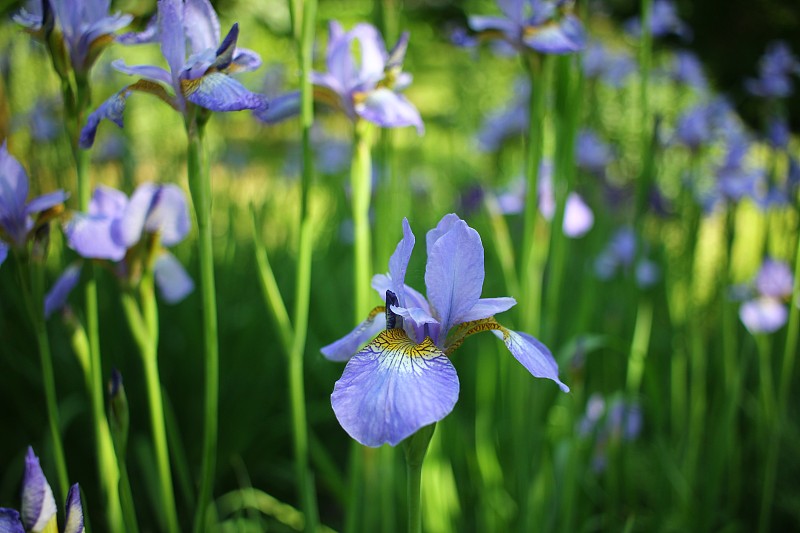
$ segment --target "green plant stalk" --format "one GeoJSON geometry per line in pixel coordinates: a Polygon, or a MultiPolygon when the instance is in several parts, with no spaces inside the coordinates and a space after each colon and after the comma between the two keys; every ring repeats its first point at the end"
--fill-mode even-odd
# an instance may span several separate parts
{"type": "Polygon", "coordinates": [[[653,317],[653,304],[647,296],[640,296],[628,362],[627,379],[627,386],[628,394],[633,398],[639,394],[647,355],[649,348],[653,317]]]}
{"type": "Polygon", "coordinates": [[[651,159],[650,153],[652,149],[651,136],[651,116],[649,106],[649,83],[652,58],[652,36],[650,22],[652,15],[652,0],[641,0],[641,25],[642,31],[640,40],[639,57],[638,55],[640,80],[639,93],[639,102],[641,118],[641,141],[642,164],[641,173],[637,181],[636,198],[636,223],[641,216],[647,204],[647,199],[652,178],[651,159]]]}
{"type": "Polygon", "coordinates": [[[526,198],[524,216],[524,224],[520,271],[521,297],[520,308],[522,329],[534,335],[539,335],[540,322],[543,264],[536,259],[540,257],[534,244],[538,215],[538,188],[539,170],[544,148],[544,123],[549,59],[535,54],[530,54],[524,58],[530,82],[529,125],[525,162],[526,184],[526,198]]]}
{"type": "Polygon", "coordinates": [[[435,423],[421,429],[403,441],[407,467],[408,533],[422,533],[421,495],[421,477],[424,458],[435,430],[435,423]]]}
{"type": "Polygon", "coordinates": [[[218,422],[219,367],[218,331],[211,219],[211,207],[212,201],[210,177],[203,145],[204,127],[195,116],[187,120],[186,126],[188,141],[188,173],[189,185],[198,225],[198,238],[204,355],[205,384],[204,420],[201,481],[194,521],[194,532],[199,533],[206,531],[207,508],[210,501],[214,483],[216,465],[218,422]]]}
{"type": "Polygon", "coordinates": [[[372,268],[371,263],[371,234],[369,218],[369,213],[372,191],[372,168],[370,152],[373,128],[371,124],[365,120],[358,119],[354,128],[354,148],[351,166],[351,180],[352,212],[354,228],[354,276],[355,324],[360,323],[367,315],[371,309],[370,300],[372,268]]]}
{"type": "Polygon", "coordinates": [[[155,301],[152,272],[148,272],[141,278],[140,287],[141,311],[134,295],[131,291],[124,291],[122,295],[122,306],[141,357],[144,368],[150,414],[151,429],[161,498],[160,497],[162,515],[167,530],[173,533],[180,531],[177,515],[170,466],[158,365],[157,350],[158,341],[157,312],[155,301]]]}
{"type": "MultiPolygon", "coordinates": [[[[57,486],[62,500],[66,498],[69,486],[69,480],[61,435],[56,388],[49,340],[44,315],[44,268],[43,261],[30,260],[30,292],[24,289],[28,284],[22,284],[28,304],[29,312],[34,328],[39,351],[49,428],[53,446],[53,453],[57,474],[58,482],[57,486]]],[[[24,267],[19,262],[20,270],[24,267]]]]}
{"type": "Polygon", "coordinates": [[[790,309],[779,384],[776,409],[777,413],[767,453],[765,477],[759,522],[759,532],[765,532],[770,530],[771,513],[771,505],[775,491],[781,434],[785,423],[786,412],[791,386],[791,381],[798,349],[798,339],[800,332],[800,239],[795,250],[794,287],[789,305],[790,309]]]}

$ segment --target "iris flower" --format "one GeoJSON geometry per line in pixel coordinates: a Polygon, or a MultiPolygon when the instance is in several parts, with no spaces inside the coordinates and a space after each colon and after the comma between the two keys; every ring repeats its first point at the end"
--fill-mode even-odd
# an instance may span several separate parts
{"type": "MultiPolygon", "coordinates": [[[[678,17],[677,10],[675,4],[672,0],[655,0],[652,5],[650,16],[649,24],[652,36],[657,38],[671,35],[675,35],[683,40],[692,40],[693,33],[690,27],[678,17]]],[[[634,36],[641,36],[641,19],[638,17],[627,21],[625,25],[625,29],[634,36]]]]}
{"type": "Polygon", "coordinates": [[[759,62],[759,78],[745,80],[745,88],[753,95],[766,98],[784,98],[789,96],[793,93],[794,87],[791,75],[800,75],[800,63],[786,43],[781,41],[777,41],[770,44],[759,62]]]}
{"type": "Polygon", "coordinates": [[[611,50],[598,41],[589,44],[586,48],[582,63],[584,73],[588,79],[599,79],[612,87],[619,88],[623,86],[630,75],[636,71],[637,63],[631,55],[623,50],[611,50]]]}
{"type": "Polygon", "coordinates": [[[62,50],[52,52],[60,57],[67,55],[74,71],[86,75],[100,54],[113,40],[114,33],[128,25],[134,19],[130,14],[109,13],[110,0],[30,0],[20,12],[13,19],[35,35],[58,45],[62,50]],[[60,39],[51,40],[49,35],[55,28],[54,23],[57,22],[60,39]]]}
{"type": "MultiPolygon", "coordinates": [[[[15,510],[6,508],[0,508],[0,532],[7,533],[23,533],[27,531],[32,533],[49,532],[57,532],[57,510],[53,493],[42,471],[38,458],[29,446],[27,454],[22,491],[22,501],[21,514],[15,510]]],[[[74,483],[68,491],[66,506],[66,522],[62,533],[80,533],[84,532],[84,527],[79,485],[74,483]]]]}
{"type": "Polygon", "coordinates": [[[132,44],[150,42],[157,38],[170,71],[155,65],[127,66],[121,60],[113,61],[112,66],[123,73],[143,77],[138,81],[125,87],[103,103],[90,115],[81,135],[80,146],[87,149],[93,144],[97,128],[102,119],[109,119],[122,128],[125,103],[132,91],[146,92],[156,96],[179,112],[188,113],[191,104],[212,111],[231,111],[260,109],[267,106],[266,96],[250,92],[229,74],[254,70],[262,63],[259,56],[251,51],[237,48],[238,24],[233,25],[221,43],[218,17],[208,0],[159,0],[157,22],[139,35],[126,36],[121,42],[132,44]]]}
{"type": "Polygon", "coordinates": [[[403,237],[389,261],[389,273],[373,276],[372,287],[386,297],[386,307],[376,307],[366,320],[344,337],[322,349],[322,354],[332,361],[348,361],[343,374],[335,384],[331,399],[335,415],[346,432],[361,444],[374,447],[387,443],[394,446],[423,427],[443,419],[453,409],[459,395],[459,380],[449,357],[469,335],[488,330],[503,341],[512,354],[533,376],[553,379],[565,393],[570,389],[558,379],[558,366],[547,347],[530,335],[507,329],[495,320],[494,315],[507,310],[517,303],[512,297],[481,298],[484,275],[484,251],[479,234],[455,214],[448,214],[427,235],[427,264],[425,274],[427,298],[405,283],[405,274],[415,243],[415,237],[407,220],[403,221],[403,237]]]}
{"type": "MultiPolygon", "coordinates": [[[[364,119],[385,128],[415,126],[421,135],[425,130],[417,108],[402,95],[402,91],[410,85],[413,77],[402,69],[410,34],[404,32],[391,50],[387,53],[382,37],[375,27],[365,23],[357,24],[351,31],[345,32],[337,21],[331,21],[329,27],[329,38],[326,55],[327,73],[313,72],[311,80],[314,86],[314,99],[339,110],[352,120],[364,119]],[[353,48],[356,42],[360,53],[360,63],[355,62],[353,48]]],[[[256,117],[271,124],[299,113],[300,99],[299,92],[294,92],[275,99],[270,108],[256,111],[256,117]]]]}
{"type": "Polygon", "coordinates": [[[581,23],[572,13],[572,2],[561,0],[497,0],[504,17],[488,16],[469,16],[469,25],[480,37],[502,40],[519,52],[530,50],[546,54],[567,54],[582,50],[586,42],[585,31],[581,23]]]}
{"type": "Polygon", "coordinates": [[[790,299],[793,291],[794,277],[788,265],[784,262],[771,259],[765,260],[756,276],[753,284],[756,295],[740,307],[740,318],[750,333],[771,333],[783,327],[788,319],[788,312],[784,301],[790,299]]]}
{"type": "Polygon", "coordinates": [[[6,140],[0,148],[0,265],[5,259],[10,247],[20,248],[24,247],[35,229],[49,219],[48,213],[66,200],[67,194],[61,189],[35,198],[28,202],[29,182],[25,170],[15,158],[8,153],[6,140]],[[33,215],[39,215],[35,221],[33,215]]]}
{"type": "MultiPolygon", "coordinates": [[[[139,186],[129,200],[124,193],[112,188],[100,186],[96,188],[89,205],[89,213],[77,213],[65,226],[68,246],[84,258],[112,261],[115,273],[122,279],[135,283],[142,269],[152,266],[156,284],[164,300],[170,303],[177,303],[187,296],[194,288],[193,282],[178,260],[162,247],[178,244],[189,233],[190,221],[185,196],[182,190],[174,184],[160,185],[146,183],[139,186]]],[[[75,271],[68,268],[48,296],[53,303],[48,308],[51,312],[65,301],[66,295],[77,282],[75,271]]]]}

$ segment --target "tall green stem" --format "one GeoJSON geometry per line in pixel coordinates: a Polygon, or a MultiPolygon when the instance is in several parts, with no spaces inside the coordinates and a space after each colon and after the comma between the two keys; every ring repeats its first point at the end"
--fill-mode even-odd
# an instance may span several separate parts
{"type": "Polygon", "coordinates": [[[137,306],[135,298],[130,292],[123,293],[123,307],[138,347],[144,368],[150,414],[151,428],[161,495],[161,501],[168,532],[176,533],[180,530],[177,515],[169,458],[164,410],[158,366],[158,339],[159,333],[157,307],[155,299],[152,271],[148,268],[140,283],[141,312],[137,306]]]}
{"type": "Polygon", "coordinates": [[[206,513],[210,500],[215,477],[218,424],[219,366],[217,315],[211,223],[211,184],[203,144],[203,127],[195,117],[187,121],[188,151],[188,173],[189,185],[198,225],[198,238],[202,308],[202,320],[204,351],[205,383],[204,421],[201,482],[194,522],[194,533],[200,533],[206,530],[206,513]]]}
{"type": "Polygon", "coordinates": [[[373,129],[371,124],[364,120],[358,120],[355,125],[354,140],[354,149],[351,170],[352,213],[354,228],[354,259],[355,323],[361,322],[371,309],[369,296],[371,291],[370,282],[372,274],[371,257],[371,235],[369,217],[372,189],[372,169],[370,148],[373,129]]]}
{"type": "MultiPolygon", "coordinates": [[[[30,262],[30,293],[23,282],[23,285],[30,314],[33,324],[39,350],[42,375],[48,419],[49,428],[53,445],[53,452],[58,480],[58,487],[62,501],[66,496],[69,485],[69,481],[60,429],[58,405],[52,359],[44,315],[44,263],[35,259],[30,262]]],[[[20,269],[25,268],[20,263],[20,269]]]]}
{"type": "Polygon", "coordinates": [[[424,459],[435,429],[435,423],[419,430],[403,442],[407,467],[408,525],[408,533],[422,533],[421,495],[421,476],[424,459]]]}

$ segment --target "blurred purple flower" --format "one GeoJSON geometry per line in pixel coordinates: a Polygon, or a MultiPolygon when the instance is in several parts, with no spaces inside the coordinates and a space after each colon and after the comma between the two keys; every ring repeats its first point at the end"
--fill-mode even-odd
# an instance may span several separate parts
{"type": "Polygon", "coordinates": [[[500,39],[519,52],[530,50],[546,54],[566,54],[580,51],[585,47],[586,39],[585,29],[579,19],[572,14],[572,2],[547,0],[497,0],[504,17],[488,16],[469,16],[469,25],[481,38],[500,39]]]}
{"type": "Polygon", "coordinates": [[[427,235],[428,258],[425,276],[428,299],[405,283],[405,276],[415,239],[407,220],[403,221],[403,237],[389,261],[389,273],[373,276],[372,287],[386,297],[386,307],[376,308],[365,321],[344,337],[322,349],[322,354],[332,361],[349,361],[331,396],[333,409],[342,427],[357,441],[367,446],[396,445],[423,427],[442,419],[452,411],[459,394],[459,380],[448,356],[459,347],[466,337],[482,331],[490,331],[503,341],[514,356],[533,376],[552,379],[565,392],[569,390],[558,378],[558,367],[549,350],[532,336],[507,329],[494,320],[495,314],[508,310],[517,302],[512,298],[480,298],[484,277],[484,251],[479,234],[455,214],[448,214],[427,235]],[[371,340],[363,349],[358,347],[371,340]]]}
{"type": "MultiPolygon", "coordinates": [[[[51,489],[42,471],[38,458],[29,446],[25,461],[25,470],[23,480],[21,514],[12,509],[0,508],[0,529],[3,533],[44,532],[57,533],[57,510],[55,500],[51,489]]],[[[84,529],[83,511],[81,504],[79,484],[75,484],[70,487],[67,497],[66,508],[66,522],[62,533],[83,533],[84,529]]]]}
{"type": "Polygon", "coordinates": [[[712,118],[709,107],[703,105],[699,105],[686,110],[678,119],[675,132],[677,141],[694,151],[696,151],[711,141],[713,131],[712,128],[712,118]]]}
{"type": "Polygon", "coordinates": [[[477,135],[477,141],[480,149],[489,152],[497,152],[510,137],[526,134],[528,129],[529,121],[528,105],[530,92],[530,83],[524,79],[515,81],[512,100],[502,109],[489,114],[482,125],[477,135]]]}
{"type": "Polygon", "coordinates": [[[787,44],[782,41],[776,41],[769,44],[765,53],[759,61],[759,78],[752,78],[745,81],[745,87],[747,91],[756,96],[766,98],[784,98],[790,96],[793,92],[793,83],[790,76],[800,74],[800,62],[795,58],[787,44]]]}
{"type": "MultiPolygon", "coordinates": [[[[410,34],[404,32],[391,51],[387,52],[381,35],[374,26],[365,23],[357,24],[350,32],[345,32],[339,22],[331,21],[329,27],[329,38],[326,57],[327,73],[313,72],[312,79],[316,100],[329,105],[341,111],[353,121],[363,119],[383,127],[396,127],[415,126],[419,134],[424,133],[424,125],[416,107],[401,94],[411,84],[412,76],[402,70],[410,34]],[[358,42],[360,53],[360,64],[355,63],[353,44],[358,42]]],[[[269,123],[278,122],[298,113],[300,104],[299,91],[275,98],[272,108],[258,110],[255,114],[260,119],[269,123]]]]}
{"type": "Polygon", "coordinates": [[[8,153],[6,140],[0,148],[0,265],[7,255],[9,247],[21,248],[26,244],[35,226],[34,215],[44,212],[61,204],[67,199],[67,195],[62,189],[35,198],[28,202],[29,184],[27,175],[24,169],[16,159],[8,153]]]}
{"type": "Polygon", "coordinates": [[[704,91],[707,89],[708,84],[701,62],[693,52],[682,50],[675,53],[673,61],[671,65],[670,76],[675,82],[704,91]]]}
{"type": "Polygon", "coordinates": [[[784,302],[791,298],[794,288],[794,277],[787,263],[766,258],[756,276],[752,285],[758,295],[742,304],[740,308],[740,318],[750,333],[771,333],[783,327],[788,318],[788,311],[784,302]]]}
{"type": "Polygon", "coordinates": [[[595,41],[588,45],[583,57],[583,68],[585,76],[589,79],[599,79],[611,86],[618,88],[622,87],[629,76],[637,70],[637,64],[630,54],[622,51],[611,51],[603,44],[595,41]]]}
{"type": "Polygon", "coordinates": [[[51,38],[55,23],[58,23],[56,43],[63,49],[52,53],[67,54],[74,71],[85,76],[101,53],[113,40],[113,34],[128,25],[133,19],[132,15],[119,13],[109,14],[110,0],[28,0],[22,10],[14,16],[14,20],[36,36],[46,41],[51,38]]]}
{"type": "Polygon", "coordinates": [[[767,139],[773,148],[785,150],[788,146],[790,135],[789,125],[786,117],[774,116],[770,118],[767,127],[767,139]]]}
{"type": "Polygon", "coordinates": [[[746,197],[754,197],[758,188],[758,184],[763,181],[764,175],[763,169],[746,164],[745,157],[750,149],[751,141],[744,133],[729,136],[727,151],[723,163],[717,169],[717,179],[715,195],[724,201],[737,202],[746,197]]]}
{"type": "MultiPolygon", "coordinates": [[[[679,18],[677,12],[674,2],[671,0],[656,0],[652,3],[651,10],[652,8],[649,24],[652,36],[656,38],[665,37],[669,35],[674,35],[684,40],[691,40],[693,36],[691,28],[679,18]]],[[[632,35],[639,37],[642,30],[641,17],[636,17],[628,20],[625,25],[625,29],[632,35]]]]}
{"type": "Polygon", "coordinates": [[[152,260],[155,280],[163,298],[169,303],[177,303],[188,295],[194,288],[192,280],[174,256],[161,248],[175,245],[184,239],[190,228],[189,213],[184,193],[176,184],[159,185],[146,183],[139,186],[129,200],[123,192],[102,185],[96,188],[90,203],[88,213],[77,213],[65,226],[68,246],[86,259],[102,259],[114,262],[118,274],[124,278],[141,271],[130,262],[137,260],[142,254],[130,254],[135,249],[142,252],[146,261],[152,260]],[[153,247],[153,236],[159,246],[153,247]]]}
{"type": "Polygon", "coordinates": [[[111,63],[118,71],[143,78],[125,87],[100,105],[89,117],[81,133],[80,143],[82,148],[89,148],[93,143],[100,120],[107,119],[122,127],[125,104],[132,91],[146,92],[158,97],[179,112],[188,113],[187,102],[212,111],[225,111],[252,110],[266,108],[268,100],[263,95],[252,93],[229,75],[254,70],[261,65],[261,59],[255,52],[237,47],[239,29],[238,23],[233,25],[224,39],[220,43],[220,28],[216,13],[208,0],[158,0],[157,26],[151,24],[143,33],[123,35],[119,40],[125,44],[137,44],[158,41],[163,55],[169,67],[169,71],[158,66],[146,65],[128,67],[121,59],[111,63]]]}
{"type": "Polygon", "coordinates": [[[647,288],[657,283],[661,276],[660,269],[656,263],[643,256],[636,262],[637,246],[637,238],[633,229],[629,227],[622,227],[614,234],[605,248],[596,259],[594,266],[595,273],[600,279],[605,280],[611,279],[620,271],[629,271],[632,267],[637,284],[642,288],[647,288]]]}
{"type": "Polygon", "coordinates": [[[606,400],[598,393],[593,393],[588,400],[585,414],[578,423],[578,433],[585,437],[594,436],[593,468],[597,472],[604,470],[607,462],[606,454],[608,447],[620,441],[633,441],[640,435],[642,428],[642,411],[640,406],[637,402],[624,400],[618,397],[614,398],[607,404],[606,400]]]}
{"type": "Polygon", "coordinates": [[[609,144],[605,143],[594,131],[587,129],[582,129],[578,134],[576,141],[575,149],[576,163],[578,167],[586,171],[602,176],[607,165],[610,164],[613,157],[613,153],[609,144]]]}

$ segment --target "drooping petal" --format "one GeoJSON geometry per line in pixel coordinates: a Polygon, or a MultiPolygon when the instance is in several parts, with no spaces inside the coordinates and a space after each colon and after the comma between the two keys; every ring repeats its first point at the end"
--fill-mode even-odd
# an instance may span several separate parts
{"type": "Polygon", "coordinates": [[[130,90],[127,87],[110,97],[104,102],[93,112],[89,116],[86,124],[81,131],[79,142],[81,148],[88,149],[93,145],[99,123],[104,119],[110,120],[122,129],[123,125],[123,115],[126,101],[130,94],[130,90]]]}
{"type": "Polygon", "coordinates": [[[29,215],[42,212],[55,206],[64,203],[68,197],[68,194],[62,190],[58,190],[40,196],[30,201],[25,208],[25,213],[29,215]]]}
{"type": "Polygon", "coordinates": [[[75,214],[71,220],[65,224],[64,229],[67,239],[68,246],[74,250],[81,256],[85,258],[102,259],[108,259],[114,261],[120,261],[125,257],[126,247],[114,237],[114,228],[119,219],[102,216],[79,214],[75,214]]]}
{"type": "Polygon", "coordinates": [[[262,65],[262,60],[259,54],[252,50],[244,48],[236,48],[231,65],[228,67],[227,72],[231,73],[248,72],[255,70],[262,65]]]}
{"type": "Polygon", "coordinates": [[[208,0],[187,0],[184,4],[184,23],[185,33],[189,41],[192,53],[197,53],[203,50],[210,48],[214,49],[218,46],[220,37],[220,26],[216,13],[208,0]]]}
{"type": "Polygon", "coordinates": [[[45,318],[49,318],[54,312],[63,308],[69,295],[80,279],[81,267],[81,263],[73,263],[65,269],[45,297],[44,306],[44,310],[45,318]]]}
{"type": "Polygon", "coordinates": [[[451,412],[458,398],[459,384],[455,369],[449,359],[427,338],[420,344],[413,343],[402,329],[383,330],[383,332],[349,361],[331,396],[332,407],[339,422],[348,434],[363,445],[376,447],[386,443],[395,446],[421,428],[442,419],[451,412]]]}
{"type": "Polygon", "coordinates": [[[7,151],[7,142],[5,139],[0,149],[0,218],[13,217],[19,217],[23,212],[29,189],[27,174],[21,164],[7,151]]]}
{"type": "Polygon", "coordinates": [[[117,36],[115,40],[120,43],[126,45],[132,45],[153,43],[158,41],[158,15],[152,17],[141,32],[130,32],[123,34],[117,36]]]}
{"type": "Polygon", "coordinates": [[[79,485],[76,483],[70,487],[67,498],[66,507],[66,521],[64,529],[64,533],[84,533],[84,520],[79,485]]]}
{"type": "Polygon", "coordinates": [[[0,508],[0,533],[25,533],[25,530],[20,519],[20,515],[16,510],[7,508],[0,508]]]}
{"type": "Polygon", "coordinates": [[[773,333],[785,325],[788,319],[788,312],[785,305],[778,300],[767,297],[764,297],[746,302],[740,307],[739,315],[742,322],[751,334],[766,333],[773,333]]]}
{"type": "Polygon", "coordinates": [[[42,471],[38,457],[34,454],[33,449],[29,446],[26,458],[26,463],[23,481],[21,516],[26,530],[34,532],[41,532],[51,520],[55,520],[57,510],[52,491],[42,471]]]}
{"type": "Polygon", "coordinates": [[[460,321],[467,322],[484,319],[501,313],[511,308],[517,303],[515,299],[511,297],[500,297],[496,298],[480,298],[466,314],[460,317],[460,321]]]}
{"type": "Polygon", "coordinates": [[[154,81],[166,83],[171,86],[172,81],[171,74],[164,69],[160,67],[149,65],[127,66],[123,59],[119,59],[112,61],[111,66],[118,71],[133,76],[140,76],[154,81]]]}
{"type": "Polygon", "coordinates": [[[162,297],[167,303],[172,304],[180,302],[194,290],[194,282],[182,265],[172,254],[166,252],[159,255],[154,264],[154,278],[162,297]]]}
{"type": "Polygon", "coordinates": [[[533,28],[527,28],[523,40],[526,45],[539,52],[549,54],[567,54],[582,50],[585,46],[586,40],[585,31],[579,20],[573,16],[569,15],[557,22],[552,22],[533,28]]]}
{"type": "Polygon", "coordinates": [[[416,107],[403,96],[385,87],[382,87],[367,93],[364,100],[355,104],[356,113],[365,119],[384,127],[396,127],[415,126],[419,135],[424,134],[424,126],[420,115],[416,107]]]}
{"type": "Polygon", "coordinates": [[[484,251],[479,234],[462,220],[458,220],[450,229],[435,241],[431,247],[426,266],[425,279],[428,298],[434,311],[434,316],[438,317],[442,325],[442,332],[445,336],[452,326],[465,320],[461,318],[467,315],[480,298],[484,279],[484,251]]]}
{"type": "Polygon", "coordinates": [[[498,330],[492,330],[493,334],[504,342],[511,353],[533,376],[550,379],[556,382],[563,392],[569,392],[569,387],[558,379],[558,365],[547,347],[531,335],[502,328],[498,330]]]}
{"type": "Polygon", "coordinates": [[[257,118],[269,124],[277,123],[294,116],[299,115],[301,103],[300,92],[295,92],[289,93],[270,99],[268,107],[255,110],[254,113],[257,118]]]}
{"type": "Polygon", "coordinates": [[[236,111],[248,109],[255,110],[263,108],[268,104],[265,96],[251,92],[240,83],[224,73],[214,72],[195,80],[191,80],[182,84],[185,97],[191,102],[212,111],[236,111]]]}
{"type": "Polygon", "coordinates": [[[520,24],[516,22],[500,17],[472,15],[468,19],[468,23],[470,27],[477,32],[490,31],[498,31],[510,37],[520,32],[520,24]]]}
{"type": "Polygon", "coordinates": [[[342,362],[347,360],[354,356],[361,346],[375,337],[380,331],[385,329],[386,325],[385,308],[381,306],[372,310],[367,318],[349,333],[340,339],[322,348],[321,353],[329,360],[342,362]]]}

